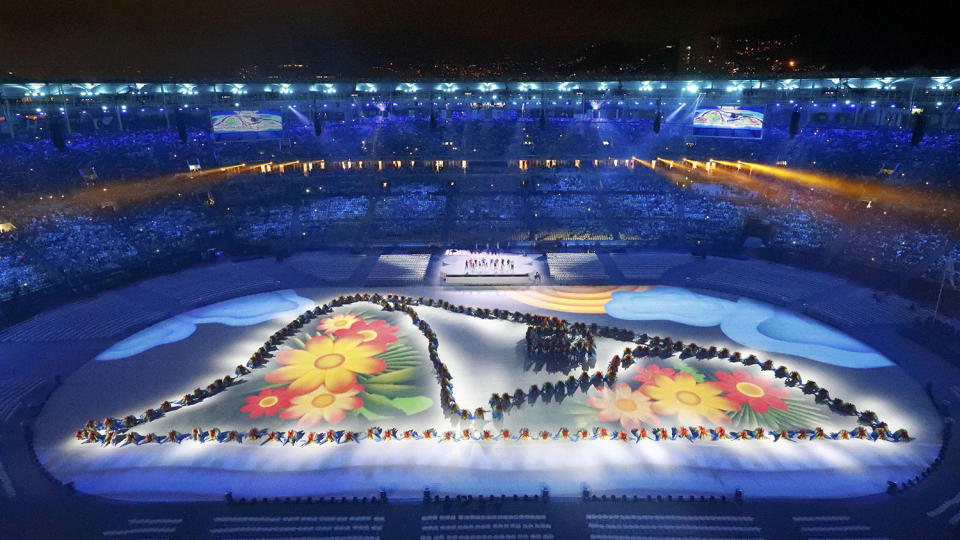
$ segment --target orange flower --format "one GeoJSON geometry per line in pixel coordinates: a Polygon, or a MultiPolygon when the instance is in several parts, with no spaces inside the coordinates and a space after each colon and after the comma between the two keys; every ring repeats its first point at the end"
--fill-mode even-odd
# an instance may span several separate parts
{"type": "Polygon", "coordinates": [[[653,382],[642,385],[640,391],[655,400],[650,409],[655,413],[665,415],[677,415],[679,422],[685,425],[695,425],[705,418],[715,423],[725,423],[729,420],[724,411],[737,410],[736,406],[720,394],[724,390],[716,383],[710,382],[698,383],[690,373],[680,372],[672,378],[659,374],[654,376],[653,382]]]}
{"type": "Polygon", "coordinates": [[[283,411],[280,416],[285,419],[293,419],[298,418],[297,427],[306,427],[313,426],[323,420],[331,424],[337,424],[345,418],[347,410],[355,410],[361,407],[363,403],[356,395],[363,391],[363,385],[353,385],[344,392],[332,392],[325,387],[321,386],[309,393],[300,395],[291,399],[291,406],[283,411]]]}
{"type": "Polygon", "coordinates": [[[268,382],[279,383],[292,382],[287,389],[294,395],[305,394],[323,385],[332,392],[344,392],[356,383],[356,373],[373,374],[383,371],[386,367],[386,363],[375,355],[383,352],[387,346],[376,344],[362,343],[362,338],[358,336],[345,337],[335,340],[328,336],[318,336],[307,341],[305,349],[286,350],[278,353],[277,360],[283,366],[267,374],[265,378],[268,382]]]}
{"type": "Polygon", "coordinates": [[[368,324],[366,321],[360,320],[347,329],[338,330],[334,333],[338,338],[354,336],[362,337],[363,343],[386,345],[398,340],[395,334],[399,327],[388,326],[384,320],[376,320],[368,324]]]}
{"type": "Polygon", "coordinates": [[[320,323],[316,328],[323,331],[326,334],[332,334],[340,330],[348,329],[356,323],[363,320],[356,314],[351,313],[349,314],[336,314],[328,318],[321,319],[320,323]]]}

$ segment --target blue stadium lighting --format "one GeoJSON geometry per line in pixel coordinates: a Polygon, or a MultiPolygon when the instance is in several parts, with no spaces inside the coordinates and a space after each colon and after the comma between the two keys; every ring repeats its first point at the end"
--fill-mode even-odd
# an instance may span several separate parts
{"type": "Polygon", "coordinates": [[[355,87],[355,91],[360,92],[373,93],[377,92],[377,88],[375,84],[371,83],[357,83],[355,87]]]}
{"type": "Polygon", "coordinates": [[[537,83],[529,82],[521,82],[518,87],[518,91],[521,92],[534,91],[539,89],[539,85],[537,83]]]}
{"type": "Polygon", "coordinates": [[[396,87],[396,91],[407,93],[415,93],[419,91],[419,86],[415,83],[401,83],[396,87]]]}
{"type": "Polygon", "coordinates": [[[498,88],[497,83],[485,82],[479,84],[478,87],[479,91],[484,92],[496,91],[498,88]]]}
{"type": "Polygon", "coordinates": [[[437,90],[445,93],[449,93],[456,92],[459,88],[456,83],[439,83],[436,88],[437,90]]]}
{"type": "Polygon", "coordinates": [[[579,84],[572,82],[562,82],[557,84],[557,92],[567,92],[572,91],[579,90],[579,84]]]}
{"type": "Polygon", "coordinates": [[[337,90],[336,91],[336,86],[333,84],[327,83],[322,84],[323,89],[322,90],[324,94],[335,94],[337,90]]]}
{"type": "Polygon", "coordinates": [[[699,91],[699,87],[697,85],[690,83],[683,90],[690,93],[696,93],[699,91]]]}

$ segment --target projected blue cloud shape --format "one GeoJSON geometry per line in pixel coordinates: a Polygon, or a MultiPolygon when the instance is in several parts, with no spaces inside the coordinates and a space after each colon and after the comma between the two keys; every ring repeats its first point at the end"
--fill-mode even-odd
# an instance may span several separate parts
{"type": "Polygon", "coordinates": [[[874,368],[894,365],[889,360],[864,344],[818,322],[769,305],[744,298],[734,301],[713,297],[674,287],[656,287],[640,292],[616,292],[605,306],[605,311],[613,317],[626,320],[665,320],[698,327],[718,326],[727,337],[741,345],[765,351],[792,355],[846,368],[874,368]]]}
{"type": "Polygon", "coordinates": [[[251,295],[204,306],[170,318],[145,329],[115,344],[98,356],[95,360],[115,360],[129,357],[161,345],[177,342],[187,338],[195,332],[198,325],[216,323],[231,326],[247,326],[262,323],[281,315],[301,312],[316,305],[312,300],[299,296],[292,290],[283,290],[251,295]]]}

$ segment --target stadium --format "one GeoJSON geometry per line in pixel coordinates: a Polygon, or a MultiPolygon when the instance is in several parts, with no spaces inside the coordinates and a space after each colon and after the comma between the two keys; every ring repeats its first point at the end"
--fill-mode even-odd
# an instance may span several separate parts
{"type": "Polygon", "coordinates": [[[332,79],[319,83],[11,82],[0,85],[0,352],[7,375],[0,384],[0,503],[8,528],[41,537],[621,538],[636,537],[948,537],[960,522],[951,402],[960,400],[960,77],[903,73],[800,78],[523,81],[332,79]]]}

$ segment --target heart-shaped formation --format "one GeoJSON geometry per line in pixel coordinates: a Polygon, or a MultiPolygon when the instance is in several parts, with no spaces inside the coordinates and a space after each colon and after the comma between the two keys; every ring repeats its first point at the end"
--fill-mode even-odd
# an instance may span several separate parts
{"type": "Polygon", "coordinates": [[[301,444],[416,439],[463,440],[655,440],[852,439],[909,441],[906,430],[891,431],[872,411],[860,411],[782,365],[714,347],[707,348],[615,327],[569,323],[559,318],[505,310],[456,306],[443,300],[357,293],[308,310],[269,337],[265,343],[231,374],[139,415],[92,420],[75,433],[78,441],[108,445],[199,441],[301,444]],[[527,348],[531,354],[549,353],[570,360],[567,369],[594,353],[595,337],[632,343],[600,370],[532,386],[528,391],[493,393],[488,404],[458,405],[450,372],[439,356],[437,335],[414,307],[427,306],[482,319],[493,319],[527,325],[527,348]],[[334,426],[348,414],[360,415],[370,421],[413,415],[432,407],[434,401],[423,393],[431,375],[421,357],[398,333],[399,328],[366,312],[333,314],[335,308],[364,302],[382,311],[404,313],[424,337],[443,412],[451,419],[466,422],[497,421],[525,404],[545,403],[582,392],[594,392],[585,402],[600,421],[619,422],[622,429],[609,428],[542,430],[474,429],[421,431],[374,427],[364,431],[333,430],[314,432],[304,431],[322,422],[334,426]],[[254,418],[265,416],[297,421],[297,430],[195,428],[191,431],[141,435],[131,429],[200,403],[251,379],[251,373],[272,363],[278,366],[263,377],[261,387],[246,397],[241,411],[254,418]],[[816,402],[838,414],[857,416],[858,427],[829,433],[818,427],[797,427],[805,406],[788,399],[786,390],[774,387],[775,378],[816,397],[816,402]],[[722,359],[772,372],[773,378],[754,377],[744,370],[714,373],[712,380],[683,362],[673,367],[656,363],[677,354],[681,360],[722,359]],[[620,374],[642,359],[649,359],[633,378],[642,383],[637,390],[617,380],[620,374]],[[664,416],[677,416],[679,426],[669,428],[655,427],[664,416]],[[706,428],[693,421],[709,419],[716,425],[706,428]],[[732,429],[731,420],[741,426],[780,426],[732,429]]]}

